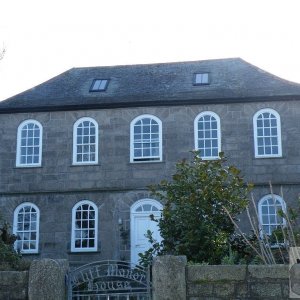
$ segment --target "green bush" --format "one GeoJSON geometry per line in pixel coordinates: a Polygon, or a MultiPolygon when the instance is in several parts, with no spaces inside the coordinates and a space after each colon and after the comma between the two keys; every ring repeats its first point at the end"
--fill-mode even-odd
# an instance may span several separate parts
{"type": "Polygon", "coordinates": [[[10,233],[10,228],[7,222],[1,222],[0,229],[0,270],[21,270],[28,269],[29,267],[29,262],[23,260],[20,253],[17,252],[14,248],[14,243],[16,239],[16,236],[10,233]]]}
{"type": "Polygon", "coordinates": [[[164,180],[160,184],[151,186],[150,189],[153,195],[164,203],[164,207],[162,211],[162,218],[157,220],[162,240],[161,244],[154,240],[148,231],[148,237],[152,246],[149,250],[140,255],[142,263],[146,264],[152,259],[153,255],[169,254],[180,255],[186,255],[189,261],[200,263],[220,264],[222,260],[228,253],[229,240],[235,229],[233,224],[224,208],[227,210],[234,219],[248,206],[248,195],[251,185],[246,185],[240,175],[240,171],[235,167],[227,164],[224,154],[220,153],[220,159],[216,160],[202,160],[199,156],[199,152],[193,152],[193,159],[189,162],[184,160],[176,164],[176,172],[171,182],[164,180]]]}

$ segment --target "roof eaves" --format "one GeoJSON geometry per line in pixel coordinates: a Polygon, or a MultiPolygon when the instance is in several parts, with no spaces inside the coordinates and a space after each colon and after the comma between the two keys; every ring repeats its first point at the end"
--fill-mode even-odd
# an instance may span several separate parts
{"type": "Polygon", "coordinates": [[[194,105],[220,104],[241,103],[261,102],[272,101],[300,101],[300,95],[287,95],[279,96],[250,97],[214,98],[198,99],[192,99],[164,100],[150,100],[138,102],[134,101],[127,102],[107,103],[76,104],[64,105],[43,106],[29,107],[10,107],[0,108],[0,114],[20,113],[37,112],[65,111],[83,110],[100,109],[112,109],[123,108],[142,107],[165,106],[171,106],[194,105]]]}

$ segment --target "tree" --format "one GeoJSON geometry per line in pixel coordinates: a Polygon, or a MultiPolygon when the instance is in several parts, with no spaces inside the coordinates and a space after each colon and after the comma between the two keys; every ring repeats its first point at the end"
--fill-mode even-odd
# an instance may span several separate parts
{"type": "Polygon", "coordinates": [[[202,160],[197,152],[193,152],[193,159],[189,162],[184,160],[176,164],[176,172],[171,182],[164,180],[159,184],[151,186],[150,189],[153,195],[164,203],[161,219],[157,220],[162,239],[162,243],[157,243],[152,237],[150,232],[148,232],[149,241],[152,243],[152,247],[145,253],[140,255],[142,263],[149,259],[154,254],[163,254],[186,255],[189,261],[198,262],[206,262],[210,264],[216,264],[220,263],[223,257],[228,255],[229,247],[229,240],[235,229],[233,224],[224,208],[229,212],[233,219],[237,219],[237,216],[248,206],[248,195],[251,185],[246,185],[240,175],[240,171],[236,167],[228,165],[222,152],[219,160],[202,160]]]}

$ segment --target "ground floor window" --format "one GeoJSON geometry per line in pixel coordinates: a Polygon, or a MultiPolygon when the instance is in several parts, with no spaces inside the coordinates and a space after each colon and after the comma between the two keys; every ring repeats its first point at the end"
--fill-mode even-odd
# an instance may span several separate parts
{"type": "Polygon", "coordinates": [[[262,232],[261,233],[262,235],[266,234],[267,235],[271,235],[274,230],[280,226],[285,225],[285,219],[280,216],[279,213],[281,210],[285,212],[286,210],[285,202],[284,201],[281,197],[277,195],[270,194],[265,196],[259,201],[258,207],[259,213],[259,219],[262,232]]]}
{"type": "Polygon", "coordinates": [[[96,205],[92,202],[87,200],[83,200],[78,203],[73,207],[72,212],[72,226],[71,247],[71,251],[76,252],[97,251],[97,239],[98,217],[98,209],[96,205]]]}
{"type": "Polygon", "coordinates": [[[23,253],[38,253],[39,231],[39,210],[37,206],[31,203],[27,202],[20,205],[15,209],[14,216],[14,222],[13,231],[17,238],[15,245],[15,249],[23,253]]]}

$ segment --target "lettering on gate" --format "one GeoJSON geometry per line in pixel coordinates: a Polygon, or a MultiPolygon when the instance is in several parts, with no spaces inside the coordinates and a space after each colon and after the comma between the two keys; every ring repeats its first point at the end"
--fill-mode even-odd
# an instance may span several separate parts
{"type": "Polygon", "coordinates": [[[93,295],[113,294],[116,293],[120,294],[141,293],[148,293],[150,289],[150,285],[148,273],[148,270],[140,266],[132,264],[128,262],[104,261],[100,262],[97,262],[83,266],[69,273],[69,294],[78,295],[84,294],[93,295]]]}

